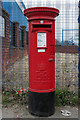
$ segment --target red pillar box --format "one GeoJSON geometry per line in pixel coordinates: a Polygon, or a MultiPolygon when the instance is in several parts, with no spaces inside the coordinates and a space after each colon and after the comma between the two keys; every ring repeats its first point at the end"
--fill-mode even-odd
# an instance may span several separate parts
{"type": "Polygon", "coordinates": [[[54,103],[55,95],[55,20],[54,18],[59,15],[59,10],[54,8],[46,7],[35,7],[33,8],[29,8],[25,10],[24,11],[24,15],[28,17],[29,25],[29,112],[35,115],[42,116],[48,116],[53,114],[55,109],[54,103]]]}

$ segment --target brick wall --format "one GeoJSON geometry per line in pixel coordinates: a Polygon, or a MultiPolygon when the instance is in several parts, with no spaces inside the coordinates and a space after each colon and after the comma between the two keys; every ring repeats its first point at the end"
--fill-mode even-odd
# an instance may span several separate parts
{"type": "Polygon", "coordinates": [[[4,26],[5,25],[4,29],[5,27],[4,31],[5,29],[5,34],[3,38],[2,39],[2,71],[3,69],[6,70],[6,67],[9,62],[9,15],[3,8],[2,13],[2,17],[4,18],[5,22],[4,26]]]}
{"type": "Polygon", "coordinates": [[[10,33],[9,24],[10,21],[9,20],[9,15],[3,8],[2,12],[2,16],[5,20],[5,37],[3,37],[2,42],[2,70],[3,72],[7,70],[11,65],[15,63],[15,61],[16,61],[23,57],[27,55],[27,46],[25,45],[26,43],[26,27],[24,26],[22,26],[23,32],[23,38],[24,44],[23,48],[19,48],[19,23],[16,21],[13,22],[13,28],[11,28],[15,31],[14,34],[13,38],[15,41],[15,46],[10,47],[10,44],[9,31],[10,33]]]}
{"type": "Polygon", "coordinates": [[[55,52],[58,53],[78,53],[78,46],[72,45],[68,45],[70,46],[66,45],[63,46],[57,45],[55,47],[55,52]]]}

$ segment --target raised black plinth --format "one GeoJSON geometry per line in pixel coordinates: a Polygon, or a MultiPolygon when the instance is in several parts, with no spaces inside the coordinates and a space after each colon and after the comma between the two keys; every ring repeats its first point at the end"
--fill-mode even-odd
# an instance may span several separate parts
{"type": "Polygon", "coordinates": [[[41,93],[33,92],[29,91],[29,111],[32,115],[39,116],[44,116],[42,117],[50,116],[50,115],[54,114],[55,110],[55,91],[53,92],[45,93],[41,93]]]}

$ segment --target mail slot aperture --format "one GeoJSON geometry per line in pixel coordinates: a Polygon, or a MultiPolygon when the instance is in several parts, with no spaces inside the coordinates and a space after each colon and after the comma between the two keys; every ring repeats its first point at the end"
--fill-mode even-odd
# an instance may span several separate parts
{"type": "Polygon", "coordinates": [[[33,25],[33,28],[51,28],[51,25],[46,24],[48,25],[44,24],[36,24],[38,25],[33,25]]]}
{"type": "Polygon", "coordinates": [[[32,23],[31,27],[32,25],[31,29],[32,27],[32,31],[42,30],[43,28],[43,30],[52,31],[52,23],[32,23]]]}

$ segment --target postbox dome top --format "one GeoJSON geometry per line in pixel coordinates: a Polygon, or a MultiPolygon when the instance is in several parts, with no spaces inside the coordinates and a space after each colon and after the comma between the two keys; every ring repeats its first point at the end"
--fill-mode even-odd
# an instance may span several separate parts
{"type": "Polygon", "coordinates": [[[26,9],[24,10],[24,14],[27,18],[28,16],[28,20],[39,19],[52,19],[52,20],[57,16],[59,15],[59,10],[55,8],[49,7],[33,7],[31,8],[26,9]]]}

